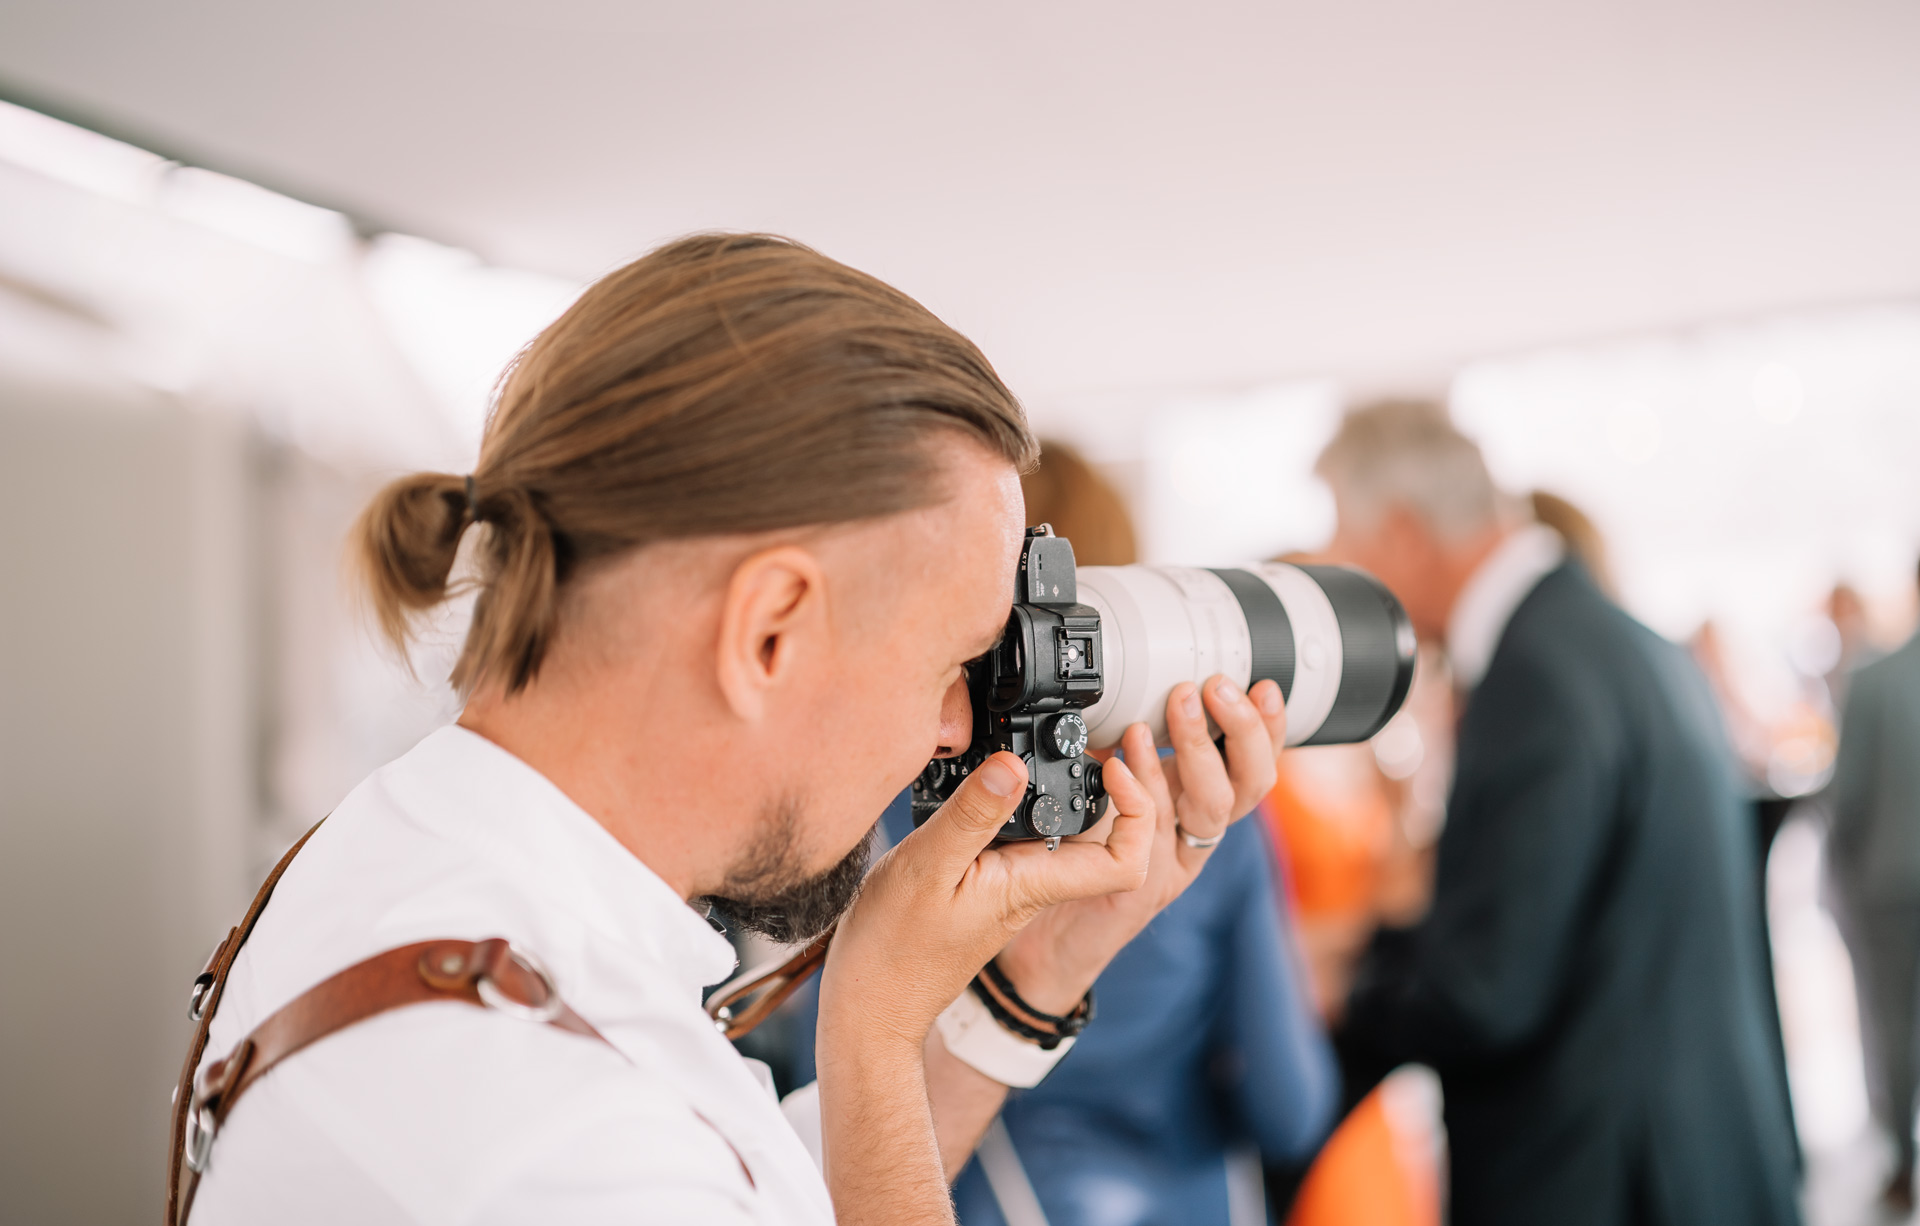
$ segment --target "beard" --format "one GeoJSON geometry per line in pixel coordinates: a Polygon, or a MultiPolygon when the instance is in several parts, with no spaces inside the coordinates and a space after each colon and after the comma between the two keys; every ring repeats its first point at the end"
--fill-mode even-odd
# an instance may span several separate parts
{"type": "Polygon", "coordinates": [[[776,804],[746,854],[728,873],[719,891],[706,898],[731,924],[785,945],[808,943],[831,927],[853,903],[868,867],[878,822],[843,859],[824,871],[806,876],[797,868],[800,818],[798,804],[789,799],[776,804]]]}

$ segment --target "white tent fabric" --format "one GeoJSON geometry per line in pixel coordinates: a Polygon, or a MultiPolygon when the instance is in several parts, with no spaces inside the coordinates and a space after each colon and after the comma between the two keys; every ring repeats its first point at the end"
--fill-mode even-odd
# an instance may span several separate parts
{"type": "Polygon", "coordinates": [[[1901,0],[1758,6],[1727,0],[1475,0],[1443,5],[1236,2],[901,5],[874,0],[677,6],[598,0],[347,0],[321,7],[209,0],[182,8],[111,0],[14,0],[0,14],[0,88],[190,153],[195,160],[518,266],[586,279],[671,235],[709,226],[782,230],[901,284],[976,338],[1032,404],[1107,389],[1236,385],[1295,375],[1442,378],[1458,361],[1538,345],[1819,304],[1870,301],[1920,292],[1920,158],[1920,9],[1901,0]]]}

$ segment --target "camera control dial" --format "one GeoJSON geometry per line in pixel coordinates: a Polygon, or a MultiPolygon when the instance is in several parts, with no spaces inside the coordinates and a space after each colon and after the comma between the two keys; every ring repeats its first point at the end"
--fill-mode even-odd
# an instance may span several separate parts
{"type": "Polygon", "coordinates": [[[1035,834],[1045,837],[1054,837],[1060,835],[1065,824],[1066,810],[1059,798],[1049,794],[1039,794],[1034,797],[1030,809],[1030,823],[1035,834]]]}
{"type": "Polygon", "coordinates": [[[1060,758],[1076,762],[1085,751],[1088,743],[1088,728],[1081,716],[1073,712],[1066,712],[1055,717],[1051,722],[1050,730],[1052,747],[1060,758]]]}

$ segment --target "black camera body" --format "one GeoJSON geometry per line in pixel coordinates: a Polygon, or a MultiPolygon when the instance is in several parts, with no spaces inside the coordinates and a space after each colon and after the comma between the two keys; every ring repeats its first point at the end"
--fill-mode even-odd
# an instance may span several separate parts
{"type": "Polygon", "coordinates": [[[1020,558],[1014,603],[1004,635],[997,646],[968,666],[967,677],[973,715],[972,740],[963,756],[932,760],[912,786],[912,811],[916,827],[930,817],[989,755],[1005,750],[1022,757],[1030,774],[1027,793],[997,837],[1004,840],[1046,839],[1050,845],[1095,825],[1105,796],[1100,762],[1087,754],[1088,726],[1080,713],[1100,700],[1104,691],[1101,619],[1095,608],[1078,603],[1076,565],[1070,543],[1045,525],[1028,530],[1020,558]]]}

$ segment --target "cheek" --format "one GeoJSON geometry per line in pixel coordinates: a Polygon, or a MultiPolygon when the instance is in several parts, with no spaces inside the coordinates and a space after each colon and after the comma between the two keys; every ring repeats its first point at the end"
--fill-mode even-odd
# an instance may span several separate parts
{"type": "Polygon", "coordinates": [[[895,663],[903,658],[898,651],[877,649],[843,675],[819,709],[813,728],[808,731],[808,770],[814,786],[809,790],[833,810],[829,821],[846,824],[856,838],[911,781],[937,752],[944,685],[905,671],[895,663]]]}

